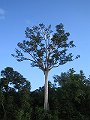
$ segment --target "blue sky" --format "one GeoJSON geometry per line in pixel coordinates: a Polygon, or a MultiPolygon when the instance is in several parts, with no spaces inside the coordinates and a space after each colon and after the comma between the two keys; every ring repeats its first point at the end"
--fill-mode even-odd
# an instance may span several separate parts
{"type": "Polygon", "coordinates": [[[11,53],[14,53],[14,49],[17,47],[17,43],[25,39],[25,32],[26,27],[36,25],[40,23],[43,23],[47,25],[51,24],[53,29],[57,24],[62,23],[64,24],[65,30],[71,33],[70,38],[72,41],[73,39],[76,46],[72,51],[74,55],[80,54],[81,58],[72,62],[71,62],[59,67],[52,70],[51,71],[49,75],[49,80],[53,82],[53,78],[51,77],[58,73],[58,75],[62,72],[66,71],[70,68],[74,68],[77,72],[78,73],[82,69],[87,77],[90,75],[90,58],[89,54],[90,50],[90,0],[0,0],[0,71],[4,69],[6,67],[12,67],[19,72],[30,81],[32,86],[32,90],[36,89],[39,87],[44,85],[44,77],[42,72],[37,68],[31,68],[29,62],[17,62],[16,59],[11,56],[11,53]]]}

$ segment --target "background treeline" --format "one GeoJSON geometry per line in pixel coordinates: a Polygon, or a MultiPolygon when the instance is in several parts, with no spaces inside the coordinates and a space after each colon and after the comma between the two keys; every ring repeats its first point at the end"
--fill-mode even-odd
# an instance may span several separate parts
{"type": "Polygon", "coordinates": [[[0,84],[0,120],[90,120],[90,79],[85,77],[83,71],[80,71],[80,73],[75,73],[74,69],[71,69],[67,72],[62,73],[59,75],[54,76],[54,83],[49,82],[49,111],[45,111],[43,110],[44,94],[44,87],[41,87],[32,92],[30,91],[31,87],[31,86],[30,82],[19,73],[12,68],[10,67],[8,67],[1,71],[0,84]]]}

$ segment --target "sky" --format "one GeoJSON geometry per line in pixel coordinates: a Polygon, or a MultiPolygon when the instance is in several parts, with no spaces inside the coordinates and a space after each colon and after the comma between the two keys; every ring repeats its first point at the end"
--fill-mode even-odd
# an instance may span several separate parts
{"type": "Polygon", "coordinates": [[[53,84],[53,76],[56,75],[60,75],[61,72],[67,72],[70,68],[74,68],[74,69],[78,74],[80,70],[83,70],[87,78],[90,74],[90,25],[90,0],[0,0],[0,71],[7,67],[12,67],[17,71],[20,73],[31,82],[31,90],[34,90],[44,85],[44,76],[42,71],[37,68],[33,68],[30,66],[30,62],[17,62],[16,59],[11,56],[12,53],[15,53],[15,48],[17,48],[17,43],[23,41],[25,38],[25,31],[26,27],[31,27],[34,25],[38,25],[39,23],[43,23],[47,25],[51,24],[53,30],[54,28],[55,30],[55,26],[60,23],[63,23],[65,30],[65,31],[70,33],[70,35],[69,39],[74,41],[74,42],[76,46],[72,51],[74,55],[80,55],[80,58],[77,60],[75,60],[59,67],[51,70],[49,74],[49,78],[48,78],[53,84]]]}

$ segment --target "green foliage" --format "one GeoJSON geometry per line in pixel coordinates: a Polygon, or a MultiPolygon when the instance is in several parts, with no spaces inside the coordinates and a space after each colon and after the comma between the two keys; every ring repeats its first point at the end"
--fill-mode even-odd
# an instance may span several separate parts
{"type": "Polygon", "coordinates": [[[90,115],[89,109],[90,111],[90,106],[86,106],[88,105],[87,104],[89,105],[89,101],[87,100],[90,94],[90,89],[89,84],[87,84],[88,79],[86,79],[86,77],[84,75],[83,71],[79,71],[81,72],[79,74],[75,74],[75,73],[74,69],[70,69],[67,73],[61,73],[60,77],[59,75],[55,76],[54,77],[55,82],[59,84],[60,87],[57,90],[57,98],[59,102],[58,108],[59,114],[64,120],[66,119],[67,120],[67,119],[72,120],[89,120],[90,118],[89,113],[90,115]],[[89,94],[87,96],[87,92],[88,90],[89,94]],[[88,88],[89,86],[89,90],[88,88]]]}
{"type": "MultiPolygon", "coordinates": [[[[54,34],[52,30],[51,31],[51,26],[50,24],[47,28],[44,24],[40,24],[31,28],[27,27],[25,33],[27,40],[23,40],[23,42],[19,42],[18,45],[17,43],[18,49],[16,49],[16,55],[14,54],[11,55],[17,59],[17,61],[21,61],[28,60],[31,62],[31,66],[40,68],[43,72],[45,72],[47,68],[48,71],[55,67],[59,67],[58,66],[66,63],[73,60],[73,56],[72,53],[68,53],[67,51],[71,48],[75,47],[74,43],[68,39],[68,38],[70,34],[71,33],[65,32],[63,24],[62,23],[58,25],[56,25],[56,30],[54,34]]],[[[77,58],[79,57],[78,55],[77,58]]]]}
{"type": "Polygon", "coordinates": [[[1,71],[0,88],[0,119],[3,120],[13,120],[11,119],[18,120],[31,120],[31,112],[32,110],[30,102],[31,101],[30,98],[30,82],[25,79],[21,74],[16,71],[12,70],[14,69],[10,67],[9,67],[5,68],[5,69],[1,71]]]}
{"type": "Polygon", "coordinates": [[[36,120],[59,120],[57,115],[58,114],[54,113],[48,111],[44,111],[43,108],[41,108],[37,107],[36,110],[36,120]]]}
{"type": "MultiPolygon", "coordinates": [[[[55,84],[57,84],[60,86],[58,87],[57,87],[49,81],[49,103],[50,110],[48,111],[43,110],[43,105],[44,87],[40,87],[40,88],[32,92],[25,87],[25,89],[21,89],[18,91],[9,88],[7,91],[3,89],[1,89],[5,87],[5,84],[1,84],[2,82],[2,77],[0,80],[0,120],[90,120],[90,79],[86,79],[85,75],[84,75],[83,71],[79,71],[81,72],[78,74],[75,73],[74,69],[71,69],[67,72],[61,73],[61,75],[58,75],[54,76],[55,84]]],[[[14,79],[9,79],[13,77],[12,76],[13,71],[10,69],[11,71],[8,70],[6,74],[5,70],[2,75],[3,78],[7,78],[7,79],[13,82],[14,79]]]]}
{"type": "Polygon", "coordinates": [[[27,78],[24,78],[21,74],[16,71],[12,70],[14,69],[10,67],[9,67],[5,68],[5,69],[1,71],[1,75],[2,77],[0,83],[1,88],[2,90],[7,92],[11,90],[18,90],[19,91],[23,89],[27,89],[30,90],[30,82],[25,79],[27,78]]]}

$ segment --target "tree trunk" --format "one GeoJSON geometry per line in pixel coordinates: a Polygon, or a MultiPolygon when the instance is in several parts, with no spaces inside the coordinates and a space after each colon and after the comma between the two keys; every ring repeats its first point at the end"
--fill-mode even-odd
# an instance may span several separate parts
{"type": "Polygon", "coordinates": [[[2,102],[3,112],[4,110],[4,115],[3,120],[7,120],[6,116],[6,112],[3,104],[2,102]]]}
{"type": "Polygon", "coordinates": [[[45,111],[49,110],[48,95],[48,71],[45,71],[45,79],[44,92],[44,110],[47,110],[45,111]]]}

